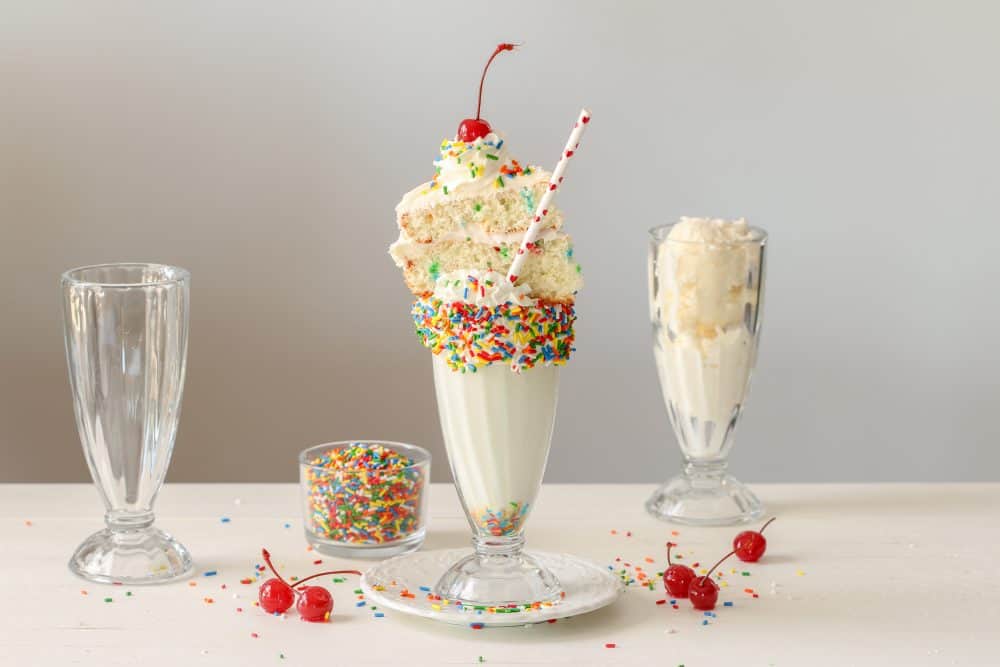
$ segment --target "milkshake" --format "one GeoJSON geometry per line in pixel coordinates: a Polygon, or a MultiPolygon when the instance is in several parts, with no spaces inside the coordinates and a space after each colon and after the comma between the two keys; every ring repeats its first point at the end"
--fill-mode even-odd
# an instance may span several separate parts
{"type": "Polygon", "coordinates": [[[561,304],[541,305],[529,295],[530,285],[512,286],[501,273],[473,270],[448,274],[439,279],[433,297],[416,302],[413,311],[418,334],[425,345],[435,351],[433,370],[442,430],[453,474],[475,530],[496,537],[517,534],[533,503],[544,472],[554,421],[557,398],[558,366],[554,363],[569,357],[572,340],[572,308],[561,304]]]}
{"type": "Polygon", "coordinates": [[[729,522],[732,516],[752,518],[761,511],[757,500],[747,489],[725,474],[726,461],[733,444],[733,434],[743,409],[758,348],[766,234],[741,220],[683,218],[675,225],[654,229],[650,253],[650,312],[654,336],[654,352],[667,411],[686,461],[685,473],[662,487],[648,504],[656,515],[692,522],[729,522]]]}
{"type": "MultiPolygon", "coordinates": [[[[389,250],[415,298],[411,313],[419,341],[433,353],[432,365],[442,433],[455,482],[473,533],[474,553],[455,564],[434,587],[441,598],[479,605],[558,601],[561,591],[557,579],[522,550],[524,526],[538,493],[546,465],[555,417],[559,370],[574,349],[575,294],[582,284],[570,237],[562,231],[563,215],[550,200],[562,179],[537,166],[515,159],[505,138],[478,116],[461,122],[456,138],[442,140],[432,179],[407,192],[396,208],[399,237],[389,250]],[[519,275],[507,275],[513,263],[519,275]]],[[[503,43],[493,55],[514,48],[503,43]]]]}

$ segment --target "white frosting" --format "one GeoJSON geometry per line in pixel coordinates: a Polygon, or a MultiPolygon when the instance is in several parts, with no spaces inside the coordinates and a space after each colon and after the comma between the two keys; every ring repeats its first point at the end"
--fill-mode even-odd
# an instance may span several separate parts
{"type": "Polygon", "coordinates": [[[440,157],[434,163],[437,173],[434,179],[417,187],[405,194],[395,209],[397,214],[414,206],[431,206],[458,197],[472,197],[504,187],[520,187],[529,186],[539,181],[547,181],[550,175],[538,167],[520,164],[512,158],[502,137],[496,133],[491,133],[472,142],[464,142],[457,140],[444,140],[440,147],[440,157]]]}
{"type": "Polygon", "coordinates": [[[458,302],[479,306],[494,307],[504,303],[513,303],[523,306],[534,306],[538,302],[529,296],[531,289],[527,284],[512,285],[505,275],[497,272],[475,269],[471,270],[453,271],[442,275],[437,279],[433,296],[448,304],[458,302]]]}

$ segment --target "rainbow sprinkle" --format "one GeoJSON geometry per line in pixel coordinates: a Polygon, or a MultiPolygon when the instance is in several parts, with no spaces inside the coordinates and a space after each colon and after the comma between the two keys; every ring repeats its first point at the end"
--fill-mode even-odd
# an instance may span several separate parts
{"type": "Polygon", "coordinates": [[[479,527],[494,536],[505,536],[517,534],[525,521],[529,510],[529,505],[518,502],[510,502],[508,506],[498,511],[488,508],[472,511],[473,519],[479,527]]]}
{"type": "Polygon", "coordinates": [[[564,365],[573,351],[575,311],[572,305],[562,304],[523,306],[508,302],[492,307],[457,302],[446,304],[441,299],[431,296],[416,300],[411,310],[417,335],[423,345],[436,354],[445,354],[448,365],[453,371],[474,372],[479,368],[498,362],[509,363],[514,370],[529,369],[537,365],[564,365]]]}
{"type": "Polygon", "coordinates": [[[422,492],[426,482],[426,469],[414,465],[412,460],[391,449],[375,443],[353,443],[347,447],[331,449],[310,461],[302,470],[308,487],[309,518],[307,523],[309,530],[318,537],[335,541],[360,544],[383,544],[406,538],[422,528],[422,492]]]}

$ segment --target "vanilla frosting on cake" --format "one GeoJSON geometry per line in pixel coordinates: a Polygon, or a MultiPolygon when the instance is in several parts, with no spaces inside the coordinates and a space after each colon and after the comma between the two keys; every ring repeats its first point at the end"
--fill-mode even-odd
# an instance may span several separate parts
{"type": "MultiPolygon", "coordinates": [[[[406,193],[396,208],[399,238],[390,248],[390,255],[402,270],[408,287],[417,297],[430,295],[441,275],[472,270],[506,273],[532,220],[538,202],[547,189],[550,173],[536,166],[521,163],[510,154],[507,144],[500,134],[493,132],[472,141],[446,140],[440,144],[440,157],[434,161],[435,173],[433,178],[406,193]]],[[[545,226],[530,250],[534,253],[518,281],[531,287],[531,296],[548,302],[571,303],[582,282],[579,265],[575,262],[571,238],[561,231],[562,213],[553,205],[545,219],[545,226]]]]}

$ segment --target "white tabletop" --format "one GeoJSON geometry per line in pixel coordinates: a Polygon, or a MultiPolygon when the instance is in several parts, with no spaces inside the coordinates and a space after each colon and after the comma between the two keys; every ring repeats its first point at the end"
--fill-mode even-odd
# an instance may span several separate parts
{"type": "MultiPolygon", "coordinates": [[[[377,619],[369,606],[356,607],[355,582],[329,585],[337,603],[331,624],[313,624],[271,617],[252,606],[258,587],[240,583],[259,561],[260,548],[265,545],[290,573],[314,572],[317,553],[307,552],[298,515],[298,487],[287,484],[173,484],[165,487],[157,504],[158,523],[183,541],[195,555],[197,574],[191,580],[158,587],[103,587],[73,577],[65,565],[75,546],[102,523],[97,493],[88,485],[0,485],[0,582],[4,594],[0,614],[0,664],[165,665],[370,665],[485,664],[704,665],[983,665],[1000,663],[1000,519],[1000,484],[760,485],[754,488],[779,520],[768,529],[769,551],[760,564],[728,563],[715,618],[707,618],[682,601],[674,611],[659,586],[654,592],[634,585],[610,608],[580,617],[534,627],[480,630],[442,625],[388,611],[377,619]]],[[[567,551],[620,567],[616,557],[655,573],[665,567],[665,541],[676,540],[687,563],[708,561],[725,552],[735,528],[698,529],[665,525],[645,515],[641,505],[653,487],[641,485],[546,485],[528,525],[528,546],[550,551],[567,551]]],[[[468,543],[468,528],[451,485],[433,485],[428,549],[459,547],[468,543]]],[[[364,562],[322,557],[323,566],[365,566],[364,562]]]]}

